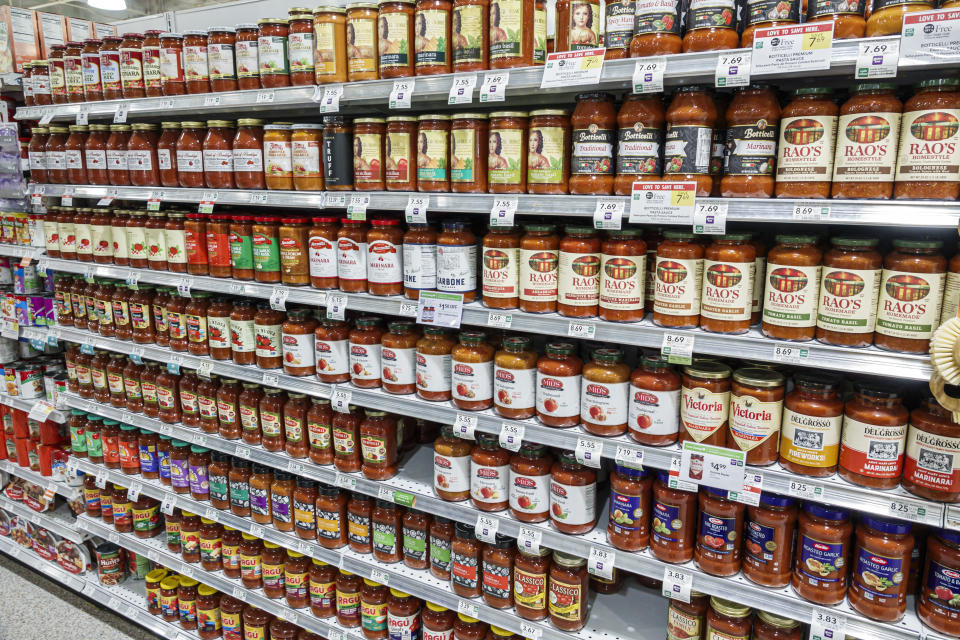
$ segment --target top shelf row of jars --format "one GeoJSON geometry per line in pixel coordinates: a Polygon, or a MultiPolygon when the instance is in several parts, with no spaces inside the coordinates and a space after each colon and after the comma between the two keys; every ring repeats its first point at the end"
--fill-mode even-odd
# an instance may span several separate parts
{"type": "MultiPolygon", "coordinates": [[[[758,0],[729,0],[693,10],[687,0],[672,0],[652,7],[630,0],[603,5],[597,0],[561,0],[548,9],[545,0],[383,0],[379,3],[353,3],[344,8],[291,9],[289,18],[263,18],[260,22],[173,33],[156,30],[54,45],[48,59],[25,64],[24,96],[27,107],[198,95],[249,90],[307,87],[299,91],[284,91],[280,101],[288,106],[321,99],[314,85],[418,77],[427,77],[431,99],[450,94],[451,74],[493,70],[518,70],[522,78],[511,78],[511,90],[538,88],[548,52],[605,47],[606,65],[599,86],[630,84],[635,64],[623,59],[670,55],[670,78],[678,83],[714,79],[719,52],[752,45],[755,29],[800,23],[802,5],[807,5],[805,21],[832,23],[836,42],[830,74],[850,73],[857,56],[856,38],[898,36],[905,12],[932,9],[934,4],[883,1],[874,12],[862,0],[838,4],[829,0],[785,0],[772,15],[758,0]],[[555,13],[556,37],[547,37],[548,11],[555,13]]],[[[195,101],[167,100],[148,106],[159,111],[200,106],[195,101]]],[[[345,99],[377,99],[388,83],[370,93],[367,87],[345,99]]],[[[268,96],[257,95],[256,104],[278,105],[276,93],[268,96]]],[[[60,106],[48,112],[63,116],[80,111],[60,106]]],[[[226,106],[207,95],[201,106],[226,106]]],[[[37,117],[36,109],[18,112],[20,118],[37,117]]],[[[90,114],[103,114],[114,109],[95,108],[90,114]]],[[[247,94],[235,106],[252,102],[247,94]]],[[[415,97],[424,97],[412,86],[415,97]]],[[[947,0],[945,8],[958,0],[947,0]]]]}

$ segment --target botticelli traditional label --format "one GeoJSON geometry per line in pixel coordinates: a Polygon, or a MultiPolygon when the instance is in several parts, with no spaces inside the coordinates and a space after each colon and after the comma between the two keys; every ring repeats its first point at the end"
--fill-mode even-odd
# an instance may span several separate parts
{"type": "Polygon", "coordinates": [[[650,174],[659,176],[662,172],[661,154],[664,140],[664,134],[662,129],[649,127],[644,127],[642,123],[638,122],[631,127],[621,127],[618,132],[617,174],[644,175],[650,174]]]}
{"type": "Polygon", "coordinates": [[[731,393],[727,391],[717,393],[702,387],[687,388],[682,386],[680,409],[680,420],[687,432],[696,442],[700,442],[710,436],[727,421],[731,393]]]}
{"type": "Polygon", "coordinates": [[[763,321],[778,326],[798,328],[803,327],[811,327],[815,325],[821,272],[821,266],[789,266],[767,263],[765,297],[763,307],[763,321]]]}
{"type": "Polygon", "coordinates": [[[644,308],[644,279],[646,271],[646,254],[635,256],[619,256],[603,254],[601,258],[599,304],[603,309],[636,311],[644,308]]]}
{"type": "Polygon", "coordinates": [[[501,298],[516,298],[518,294],[518,276],[519,248],[484,248],[482,262],[482,293],[484,297],[501,298]]]}
{"type": "Polygon", "coordinates": [[[784,408],[781,431],[780,455],[790,462],[807,467],[822,468],[835,466],[837,462],[843,416],[823,417],[796,412],[788,408],[784,408]]]}
{"type": "Polygon", "coordinates": [[[844,333],[868,333],[874,331],[881,278],[881,270],[837,269],[825,266],[822,271],[822,277],[817,322],[818,328],[844,333]]]}
{"type": "Polygon", "coordinates": [[[764,442],[780,429],[782,416],[783,405],[782,400],[767,402],[760,401],[755,396],[745,395],[731,395],[729,422],[730,432],[739,449],[743,451],[750,451],[764,442]]]}
{"type": "Polygon", "coordinates": [[[563,127],[532,127],[529,133],[530,139],[527,152],[527,183],[542,184],[558,184],[563,181],[567,132],[563,127]]]}
{"type": "Polygon", "coordinates": [[[833,171],[833,164],[837,123],[837,117],[831,116],[816,115],[786,118],[781,121],[776,174],[777,182],[830,182],[833,171]]]}
{"type": "Polygon", "coordinates": [[[573,129],[572,138],[571,174],[582,175],[612,175],[615,169],[614,164],[614,148],[618,133],[612,129],[601,129],[595,124],[591,124],[585,129],[573,129]]]}
{"type": "Polygon", "coordinates": [[[904,113],[901,124],[900,145],[897,161],[896,181],[921,181],[954,182],[960,181],[960,110],[950,109],[930,109],[904,113]]]}
{"type": "Polygon", "coordinates": [[[492,184],[521,184],[523,176],[522,172],[523,154],[527,152],[523,145],[526,138],[522,129],[497,129],[491,128],[489,134],[488,182],[492,184]]]}
{"type": "Polygon", "coordinates": [[[945,277],[944,273],[912,273],[883,269],[879,299],[876,331],[881,334],[894,337],[913,339],[925,339],[930,337],[937,326],[940,316],[945,277]]]}
{"type": "Polygon", "coordinates": [[[700,295],[704,261],[700,259],[685,259],[663,258],[657,257],[654,302],[654,311],[667,315],[690,316],[700,314],[700,295]]]}
{"type": "Polygon", "coordinates": [[[858,474],[876,478],[894,478],[899,476],[903,462],[904,448],[907,431],[907,424],[887,426],[879,426],[859,421],[844,415],[842,439],[839,462],[841,467],[858,474]]]}
{"type": "Polygon", "coordinates": [[[558,303],[574,306],[592,306],[597,305],[599,300],[600,256],[596,254],[587,254],[564,252],[560,252],[559,257],[558,286],[558,303]]]}
{"type": "Polygon", "coordinates": [[[893,182],[901,118],[901,114],[888,112],[870,114],[854,114],[839,116],[833,182],[893,182]]]}
{"type": "Polygon", "coordinates": [[[727,152],[724,159],[725,167],[724,171],[726,175],[773,175],[777,151],[777,123],[771,123],[764,119],[760,119],[756,122],[746,125],[728,126],[726,133],[726,140],[727,152]]]}
{"type": "Polygon", "coordinates": [[[453,63],[482,62],[483,34],[483,24],[485,16],[485,8],[478,4],[462,4],[454,7],[452,18],[453,63]]]}
{"type": "Polygon", "coordinates": [[[705,260],[701,304],[701,316],[718,320],[741,321],[750,319],[752,307],[752,298],[755,262],[751,261],[746,263],[718,262],[705,260]]]}
{"type": "Polygon", "coordinates": [[[693,125],[674,125],[670,124],[665,135],[664,158],[664,174],[681,174],[708,175],[710,171],[710,162],[711,144],[713,132],[712,128],[693,125]]]}
{"type": "Polygon", "coordinates": [[[904,479],[923,487],[939,491],[954,493],[960,491],[960,438],[937,434],[910,425],[906,443],[906,457],[903,474],[904,479]]]}

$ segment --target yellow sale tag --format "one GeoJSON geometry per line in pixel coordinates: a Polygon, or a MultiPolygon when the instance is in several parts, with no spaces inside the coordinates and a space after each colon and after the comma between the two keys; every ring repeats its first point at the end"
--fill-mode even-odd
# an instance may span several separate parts
{"type": "Polygon", "coordinates": [[[832,32],[816,32],[814,33],[808,33],[803,35],[801,50],[813,50],[826,49],[832,47],[832,32]]]}
{"type": "Polygon", "coordinates": [[[675,191],[671,192],[671,197],[670,204],[674,206],[694,206],[694,197],[695,193],[692,189],[686,191],[675,191]]]}
{"type": "Polygon", "coordinates": [[[584,58],[583,58],[581,62],[581,70],[588,70],[595,69],[602,66],[604,59],[604,55],[596,55],[584,58]]]}

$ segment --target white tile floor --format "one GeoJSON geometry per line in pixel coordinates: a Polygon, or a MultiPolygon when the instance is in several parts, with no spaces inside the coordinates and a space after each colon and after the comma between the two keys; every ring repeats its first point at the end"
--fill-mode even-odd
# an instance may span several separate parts
{"type": "Polygon", "coordinates": [[[68,638],[79,640],[153,640],[157,637],[113,612],[102,608],[80,595],[0,554],[0,640],[61,640],[68,638]]]}

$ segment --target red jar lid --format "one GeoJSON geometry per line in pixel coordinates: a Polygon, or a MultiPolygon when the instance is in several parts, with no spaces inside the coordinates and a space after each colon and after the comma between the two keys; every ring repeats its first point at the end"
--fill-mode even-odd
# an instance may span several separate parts
{"type": "Polygon", "coordinates": [[[337,217],[314,217],[310,220],[315,223],[333,223],[339,220],[337,217]]]}
{"type": "Polygon", "coordinates": [[[274,216],[259,216],[254,218],[255,222],[259,222],[272,223],[278,222],[280,219],[274,216]]]}
{"type": "Polygon", "coordinates": [[[288,217],[286,218],[281,218],[280,221],[285,224],[291,224],[306,223],[309,219],[305,217],[288,217]]]}
{"type": "Polygon", "coordinates": [[[122,38],[126,39],[127,38],[138,38],[143,39],[144,35],[141,33],[132,32],[129,32],[122,34],[122,38]]]}
{"type": "Polygon", "coordinates": [[[185,217],[189,220],[206,219],[208,218],[207,214],[199,213],[188,213],[185,217]]]}
{"type": "Polygon", "coordinates": [[[231,217],[235,221],[250,221],[254,220],[254,216],[250,215],[235,215],[231,217]]]}
{"type": "Polygon", "coordinates": [[[361,220],[352,220],[348,218],[343,218],[340,220],[342,225],[343,224],[363,224],[367,221],[361,220]]]}
{"type": "Polygon", "coordinates": [[[395,218],[378,218],[372,220],[371,223],[374,226],[395,226],[400,224],[399,220],[395,218]]]}

